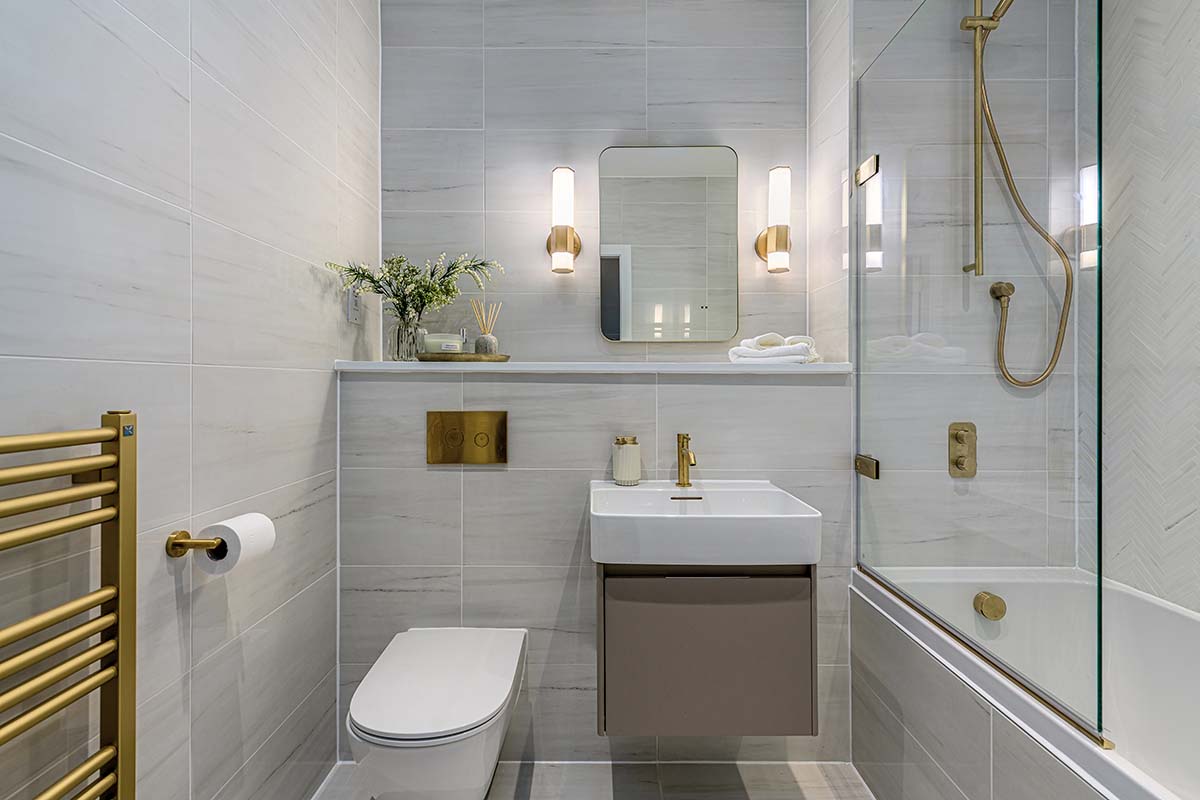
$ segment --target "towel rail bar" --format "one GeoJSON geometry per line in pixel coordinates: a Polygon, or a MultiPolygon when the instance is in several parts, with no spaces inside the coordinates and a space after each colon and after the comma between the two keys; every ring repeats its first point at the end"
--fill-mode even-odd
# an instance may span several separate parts
{"type": "Polygon", "coordinates": [[[101,416],[99,428],[0,437],[0,454],[99,444],[100,454],[0,467],[0,486],[75,475],[72,487],[0,499],[0,519],[34,511],[59,508],[65,516],[0,532],[0,552],[99,524],[100,558],[99,589],[0,629],[0,648],[45,631],[49,632],[30,646],[0,662],[0,680],[10,678],[73,646],[86,642],[86,648],[8,688],[0,697],[0,713],[17,707],[22,712],[0,724],[0,747],[95,691],[99,696],[99,750],[35,796],[35,800],[61,800],[70,794],[76,800],[136,800],[136,704],[137,416],[129,411],[111,411],[101,416]],[[95,608],[99,612],[63,631],[47,631],[95,608]],[[71,515],[70,504],[98,498],[98,507],[71,515]],[[94,782],[80,789],[81,784],[98,772],[94,782]],[[60,688],[54,687],[76,677],[76,681],[60,688]],[[51,691],[47,699],[36,699],[51,691]]]}

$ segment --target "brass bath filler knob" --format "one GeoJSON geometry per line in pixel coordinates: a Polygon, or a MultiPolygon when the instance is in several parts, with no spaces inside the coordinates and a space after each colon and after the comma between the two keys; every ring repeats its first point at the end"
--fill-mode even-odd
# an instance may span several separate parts
{"type": "Polygon", "coordinates": [[[1007,610],[1006,602],[1002,597],[985,591],[981,591],[975,595],[973,602],[974,610],[989,621],[1000,621],[1006,616],[1007,610]]]}

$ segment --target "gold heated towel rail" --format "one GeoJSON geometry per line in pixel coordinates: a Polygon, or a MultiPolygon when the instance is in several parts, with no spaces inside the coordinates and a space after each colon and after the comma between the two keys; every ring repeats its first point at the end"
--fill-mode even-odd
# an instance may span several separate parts
{"type": "Polygon", "coordinates": [[[101,417],[100,428],[0,437],[0,455],[99,443],[101,454],[0,468],[0,487],[71,475],[73,486],[0,500],[0,518],[99,498],[100,508],[0,532],[0,552],[101,524],[101,586],[92,592],[0,630],[0,649],[84,614],[90,615],[75,625],[0,661],[0,681],[30,669],[52,656],[97,636],[100,640],[0,693],[0,715],[53,687],[71,681],[49,696],[0,724],[0,747],[67,707],[99,689],[100,737],[99,750],[36,796],[35,800],[85,799],[135,800],[136,560],[136,415],[128,411],[113,411],[101,417]]]}

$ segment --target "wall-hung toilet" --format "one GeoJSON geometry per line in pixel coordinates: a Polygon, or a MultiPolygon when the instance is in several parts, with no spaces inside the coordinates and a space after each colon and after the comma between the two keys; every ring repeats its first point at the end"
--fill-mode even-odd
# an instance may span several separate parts
{"type": "Polygon", "coordinates": [[[413,629],[395,636],[353,694],[345,725],[356,765],[354,783],[360,794],[382,800],[483,800],[487,793],[524,677],[527,633],[524,629],[432,628],[413,629]]]}

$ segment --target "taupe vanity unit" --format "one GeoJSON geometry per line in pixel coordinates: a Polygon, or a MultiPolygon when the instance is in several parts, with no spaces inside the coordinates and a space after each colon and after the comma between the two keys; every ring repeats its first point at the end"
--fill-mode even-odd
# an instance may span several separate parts
{"type": "Polygon", "coordinates": [[[765,481],[698,481],[686,488],[667,481],[651,481],[632,488],[596,481],[591,486],[592,555],[598,569],[598,731],[603,735],[721,736],[726,735],[815,735],[817,731],[815,565],[820,556],[820,512],[765,481]]]}

